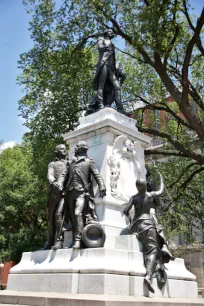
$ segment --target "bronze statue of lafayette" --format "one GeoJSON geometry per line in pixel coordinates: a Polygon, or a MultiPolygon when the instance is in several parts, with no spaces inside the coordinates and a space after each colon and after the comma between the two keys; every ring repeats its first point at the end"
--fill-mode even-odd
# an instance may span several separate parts
{"type": "Polygon", "coordinates": [[[116,65],[115,54],[115,47],[113,43],[112,44],[112,39],[114,36],[112,29],[109,29],[104,32],[102,37],[99,37],[97,44],[99,53],[99,57],[95,75],[93,83],[93,89],[97,90],[97,94],[89,105],[87,109],[86,115],[90,114],[107,106],[111,105],[114,100],[118,111],[124,114],[126,114],[123,107],[121,100],[121,86],[124,81],[126,77],[117,63],[116,65]]]}
{"type": "Polygon", "coordinates": [[[154,289],[152,286],[153,273],[156,272],[158,284],[161,289],[166,281],[166,274],[163,268],[163,263],[167,263],[170,260],[174,260],[174,258],[168,250],[167,243],[163,228],[158,222],[153,209],[154,205],[154,200],[158,198],[162,194],[164,190],[164,185],[163,178],[160,173],[160,187],[158,191],[147,192],[147,182],[144,180],[137,180],[136,185],[138,192],[137,194],[133,195],[124,210],[124,214],[130,218],[129,213],[130,209],[134,206],[135,215],[130,225],[129,230],[129,234],[136,234],[138,239],[142,243],[143,247],[144,263],[146,270],[146,274],[145,281],[148,286],[149,290],[154,293],[154,289]]]}
{"type": "Polygon", "coordinates": [[[55,149],[56,157],[55,161],[50,162],[48,166],[48,172],[47,176],[49,184],[49,193],[47,205],[48,213],[48,239],[43,248],[41,249],[46,250],[51,249],[53,245],[57,242],[57,239],[60,240],[59,238],[62,226],[64,209],[64,191],[66,175],[68,171],[69,164],[66,159],[66,148],[64,144],[56,145],[56,151],[55,149]]]}
{"type": "Polygon", "coordinates": [[[70,164],[69,169],[67,182],[65,199],[67,207],[67,211],[72,225],[73,237],[73,243],[72,247],[78,250],[81,246],[82,233],[84,226],[90,222],[97,222],[97,219],[95,211],[95,206],[93,202],[92,185],[92,175],[97,183],[99,187],[100,196],[102,197],[106,195],[106,190],[105,185],[101,176],[95,165],[94,160],[88,157],[87,154],[88,147],[85,141],[79,141],[75,149],[75,156],[70,164]]]}

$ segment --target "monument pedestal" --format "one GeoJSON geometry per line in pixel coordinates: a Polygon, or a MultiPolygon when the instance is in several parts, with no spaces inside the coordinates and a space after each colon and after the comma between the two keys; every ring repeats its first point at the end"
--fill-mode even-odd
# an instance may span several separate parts
{"type": "Polygon", "coordinates": [[[102,199],[98,197],[97,187],[95,188],[96,200],[95,198],[97,216],[107,236],[113,236],[120,235],[123,230],[127,227],[128,221],[122,212],[125,204],[136,191],[135,183],[136,179],[135,172],[140,171],[144,179],[146,174],[144,159],[144,149],[150,144],[151,138],[139,132],[136,127],[136,120],[119,113],[115,110],[111,108],[105,108],[89,116],[79,118],[79,125],[77,129],[64,135],[64,139],[69,146],[69,157],[71,161],[72,159],[77,142],[82,140],[87,142],[89,148],[88,152],[88,156],[94,159],[106,185],[107,195],[102,199]],[[135,148],[134,143],[140,146],[139,150],[135,148]]]}
{"type": "MultiPolygon", "coordinates": [[[[64,139],[69,144],[70,152],[70,161],[73,156],[75,146],[80,139],[86,141],[89,147],[88,156],[94,159],[99,170],[105,182],[108,194],[102,199],[98,197],[97,185],[95,186],[96,200],[96,212],[100,223],[106,234],[106,241],[103,248],[74,250],[70,249],[31,252],[23,254],[21,262],[11,269],[8,281],[8,290],[47,292],[60,292],[76,294],[91,294],[134,296],[147,296],[151,295],[144,283],[145,270],[143,259],[142,247],[135,235],[127,235],[127,227],[128,221],[122,212],[128,200],[136,191],[135,182],[137,178],[145,178],[145,172],[144,149],[149,145],[151,138],[139,132],[136,127],[136,121],[121,114],[110,108],[106,108],[96,113],[80,119],[80,124],[77,129],[64,135],[64,139]]],[[[177,259],[165,265],[168,279],[163,289],[159,290],[155,278],[153,283],[155,290],[154,296],[177,298],[197,298],[197,285],[194,275],[185,268],[183,259],[177,259]]],[[[64,246],[68,248],[71,243],[71,232],[66,232],[64,246]]]]}
{"type": "MultiPolygon", "coordinates": [[[[113,238],[114,243],[112,248],[80,249],[82,250],[66,249],[54,251],[40,251],[24,253],[20,263],[11,269],[11,274],[9,275],[8,290],[48,292],[60,292],[76,294],[95,294],[137,296],[153,296],[144,284],[145,269],[143,262],[143,254],[141,250],[141,246],[135,235],[125,235],[113,238]]],[[[195,280],[195,276],[186,269],[184,264],[184,260],[179,258],[165,265],[165,269],[167,274],[168,279],[166,284],[162,290],[158,289],[156,278],[154,279],[153,284],[156,290],[154,296],[177,298],[183,297],[188,298],[197,298],[197,284],[195,280]]]]}

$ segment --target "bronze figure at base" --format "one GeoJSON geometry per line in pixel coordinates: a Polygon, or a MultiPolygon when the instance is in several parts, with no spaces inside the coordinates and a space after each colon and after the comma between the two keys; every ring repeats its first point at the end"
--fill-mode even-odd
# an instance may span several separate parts
{"type": "Polygon", "coordinates": [[[55,161],[49,163],[48,168],[48,172],[47,176],[49,185],[49,192],[47,205],[48,217],[48,237],[47,241],[42,249],[43,250],[51,249],[52,246],[57,242],[57,238],[62,234],[61,228],[62,228],[64,208],[65,208],[64,198],[65,192],[64,194],[65,181],[69,166],[69,162],[65,159],[66,157],[66,148],[64,144],[56,145],[56,151],[55,149],[56,157],[55,161]]]}
{"type": "Polygon", "coordinates": [[[87,156],[88,147],[85,141],[79,141],[75,149],[75,155],[70,164],[65,159],[66,154],[64,145],[58,145],[56,149],[57,160],[50,163],[48,167],[48,179],[50,187],[48,206],[48,239],[42,250],[52,249],[55,250],[63,248],[63,226],[66,231],[66,224],[71,223],[71,228],[73,236],[73,243],[70,247],[78,249],[81,248],[81,243],[83,239],[85,247],[102,247],[105,241],[105,234],[102,228],[99,224],[95,209],[93,189],[93,178],[97,182],[99,189],[100,197],[104,197],[106,194],[106,189],[102,178],[97,168],[96,168],[94,160],[87,156]],[[95,237],[91,243],[89,236],[95,237]],[[84,228],[91,223],[92,226],[84,228]]]}
{"type": "MultiPolygon", "coordinates": [[[[99,188],[100,197],[106,196],[106,188],[103,180],[95,164],[94,160],[87,156],[88,147],[86,141],[79,141],[76,146],[75,150],[75,154],[70,164],[65,159],[65,145],[60,145],[56,147],[56,161],[50,163],[48,167],[48,177],[50,188],[48,206],[48,240],[43,249],[53,249],[55,250],[63,248],[63,224],[70,222],[73,236],[73,242],[70,247],[77,249],[84,247],[100,247],[104,245],[105,239],[105,234],[98,221],[95,208],[93,188],[93,180],[94,178],[99,188]]],[[[163,264],[175,259],[168,249],[168,244],[164,232],[163,226],[158,223],[155,213],[155,202],[164,191],[164,185],[163,178],[160,174],[160,187],[158,191],[147,191],[147,181],[140,179],[136,181],[136,186],[138,193],[132,196],[124,210],[124,214],[128,217],[130,222],[129,233],[135,234],[143,246],[144,263],[146,270],[145,281],[150,291],[154,292],[152,285],[153,274],[156,274],[158,286],[161,290],[166,281],[166,274],[163,264]],[[135,214],[132,221],[130,217],[129,212],[134,205],[135,214]]]]}
{"type": "Polygon", "coordinates": [[[101,176],[95,165],[95,161],[87,156],[88,147],[85,141],[79,141],[75,149],[75,156],[72,161],[69,168],[68,177],[68,181],[66,187],[65,202],[67,202],[67,210],[69,217],[71,221],[73,234],[73,248],[80,248],[81,246],[82,234],[85,224],[97,222],[97,218],[95,210],[95,206],[93,196],[93,187],[92,176],[97,183],[99,187],[99,192],[101,197],[106,196],[106,190],[105,185],[101,176]]]}
{"type": "Polygon", "coordinates": [[[147,182],[144,180],[136,180],[136,186],[138,193],[132,196],[129,202],[125,208],[123,213],[130,219],[129,213],[130,209],[134,206],[135,215],[130,225],[129,230],[129,234],[135,234],[140,242],[142,243],[143,249],[144,263],[146,270],[145,282],[147,285],[149,290],[154,293],[154,289],[152,285],[153,274],[156,273],[157,280],[160,290],[164,285],[166,281],[166,275],[163,264],[169,262],[169,260],[175,260],[168,249],[168,244],[164,232],[163,226],[159,224],[155,215],[154,204],[154,200],[158,198],[162,194],[164,190],[164,185],[163,178],[160,174],[160,187],[158,191],[147,192],[147,182]]]}

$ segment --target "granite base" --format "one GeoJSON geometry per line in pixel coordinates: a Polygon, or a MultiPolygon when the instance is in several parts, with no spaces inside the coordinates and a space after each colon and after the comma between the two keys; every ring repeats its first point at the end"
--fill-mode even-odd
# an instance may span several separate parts
{"type": "MultiPolygon", "coordinates": [[[[59,292],[81,294],[95,294],[137,296],[149,296],[150,294],[147,288],[144,284],[145,268],[143,262],[143,256],[140,244],[134,235],[114,237],[113,249],[108,248],[84,249],[79,250],[69,249],[42,251],[24,253],[20,263],[11,269],[8,281],[8,290],[47,292],[59,292]]],[[[197,296],[197,285],[195,276],[186,269],[183,259],[176,258],[175,261],[172,261],[165,265],[165,270],[167,274],[168,280],[163,289],[159,290],[155,278],[153,285],[155,289],[154,296],[196,298],[197,296]]]]}

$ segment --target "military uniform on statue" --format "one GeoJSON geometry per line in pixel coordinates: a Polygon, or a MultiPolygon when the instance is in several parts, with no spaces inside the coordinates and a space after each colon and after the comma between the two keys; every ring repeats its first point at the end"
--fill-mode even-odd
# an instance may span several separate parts
{"type": "Polygon", "coordinates": [[[48,168],[48,172],[47,176],[49,184],[49,194],[47,206],[48,208],[48,239],[43,248],[42,249],[46,250],[51,248],[54,244],[58,237],[59,241],[60,231],[62,226],[62,222],[63,218],[62,217],[64,209],[64,185],[69,164],[67,160],[65,160],[66,154],[66,146],[62,144],[57,146],[55,151],[56,153],[56,160],[49,163],[48,168]]]}
{"type": "Polygon", "coordinates": [[[81,246],[82,233],[84,226],[86,220],[87,223],[87,218],[91,218],[96,220],[95,208],[93,203],[91,200],[90,187],[91,189],[91,175],[94,177],[99,187],[100,196],[103,197],[106,193],[106,189],[102,178],[100,174],[95,165],[94,160],[87,157],[87,153],[88,147],[85,141],[79,141],[75,149],[75,156],[72,161],[70,165],[68,178],[68,182],[66,188],[66,199],[68,211],[69,216],[71,220],[73,232],[73,239],[74,241],[73,248],[80,248],[81,246]]]}
{"type": "Polygon", "coordinates": [[[102,37],[99,37],[97,44],[98,48],[99,56],[98,62],[95,75],[93,82],[93,89],[97,90],[97,94],[92,101],[88,106],[86,114],[87,115],[101,109],[105,106],[109,104],[107,100],[106,94],[107,88],[109,93],[112,88],[114,92],[114,100],[117,106],[117,110],[122,113],[126,114],[121,101],[121,86],[125,78],[125,76],[116,64],[115,55],[115,47],[113,43],[112,44],[112,39],[114,36],[112,29],[109,29],[104,32],[102,37]],[[120,85],[119,79],[121,79],[121,83],[120,85]]]}

